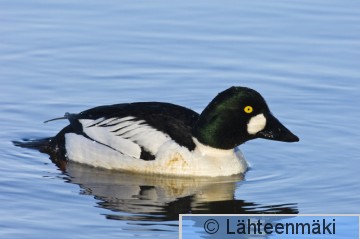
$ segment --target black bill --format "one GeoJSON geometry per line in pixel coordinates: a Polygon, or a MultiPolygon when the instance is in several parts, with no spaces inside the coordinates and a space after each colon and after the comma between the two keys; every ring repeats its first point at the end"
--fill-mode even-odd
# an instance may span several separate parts
{"type": "Polygon", "coordinates": [[[272,140],[287,142],[298,142],[299,138],[295,135],[282,124],[273,115],[269,114],[266,118],[266,125],[264,129],[260,131],[256,134],[257,137],[272,140]]]}

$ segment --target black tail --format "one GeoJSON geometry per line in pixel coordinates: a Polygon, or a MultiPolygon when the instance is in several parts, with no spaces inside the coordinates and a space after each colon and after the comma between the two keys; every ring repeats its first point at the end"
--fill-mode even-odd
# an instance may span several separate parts
{"type": "Polygon", "coordinates": [[[51,137],[47,138],[39,139],[25,139],[22,141],[13,141],[13,144],[16,146],[25,148],[29,148],[38,150],[42,152],[48,153],[49,152],[51,143],[53,138],[51,137]]]}
{"type": "Polygon", "coordinates": [[[55,137],[48,137],[50,138],[34,139],[25,139],[21,141],[13,141],[13,145],[20,147],[34,149],[47,154],[50,156],[51,161],[57,165],[60,169],[64,171],[65,169],[67,160],[65,154],[65,148],[62,146],[59,147],[57,138],[55,137]]]}

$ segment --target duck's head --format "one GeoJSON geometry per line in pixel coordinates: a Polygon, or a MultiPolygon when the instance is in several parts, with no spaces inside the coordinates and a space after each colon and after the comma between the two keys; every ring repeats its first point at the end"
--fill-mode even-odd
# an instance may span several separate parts
{"type": "Polygon", "coordinates": [[[244,87],[231,87],[217,95],[210,103],[201,114],[194,128],[193,133],[199,142],[208,146],[220,149],[231,149],[251,139],[260,138],[288,142],[296,142],[300,139],[291,132],[272,115],[263,97],[256,91],[252,89],[244,87]]]}

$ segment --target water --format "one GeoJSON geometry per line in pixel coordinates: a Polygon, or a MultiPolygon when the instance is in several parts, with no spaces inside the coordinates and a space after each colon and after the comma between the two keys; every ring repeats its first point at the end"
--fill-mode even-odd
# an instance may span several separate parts
{"type": "Polygon", "coordinates": [[[127,238],[139,235],[144,238],[178,238],[178,213],[238,213],[261,212],[303,213],[360,213],[360,191],[359,120],[360,4],[354,0],[283,1],[279,0],[261,1],[126,1],[30,1],[0,1],[0,82],[1,86],[0,143],[0,238],[127,238]],[[180,179],[123,174],[71,164],[65,174],[50,162],[47,155],[31,150],[15,147],[11,140],[52,136],[66,125],[65,121],[42,124],[45,120],[59,116],[66,112],[78,112],[97,105],[139,101],[163,101],[179,104],[200,112],[216,94],[233,85],[242,85],[256,89],[266,98],[274,114],[302,140],[298,143],[290,144],[261,140],[251,141],[240,147],[252,168],[243,176],[212,180],[196,179],[180,179]]]}

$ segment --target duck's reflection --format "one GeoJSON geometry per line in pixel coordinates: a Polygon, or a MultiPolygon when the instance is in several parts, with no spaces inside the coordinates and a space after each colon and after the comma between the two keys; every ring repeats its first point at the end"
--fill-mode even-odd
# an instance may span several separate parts
{"type": "Polygon", "coordinates": [[[134,174],[123,172],[104,170],[70,162],[67,163],[65,172],[68,182],[78,184],[82,189],[81,193],[94,196],[95,199],[99,200],[98,205],[103,208],[113,211],[105,216],[110,219],[125,220],[162,221],[174,220],[178,220],[179,214],[191,213],[218,214],[280,213],[283,214],[297,214],[296,204],[268,205],[260,205],[253,202],[248,202],[243,200],[235,199],[234,193],[239,184],[242,180],[242,176],[238,175],[230,177],[204,178],[189,178],[134,174]]]}

